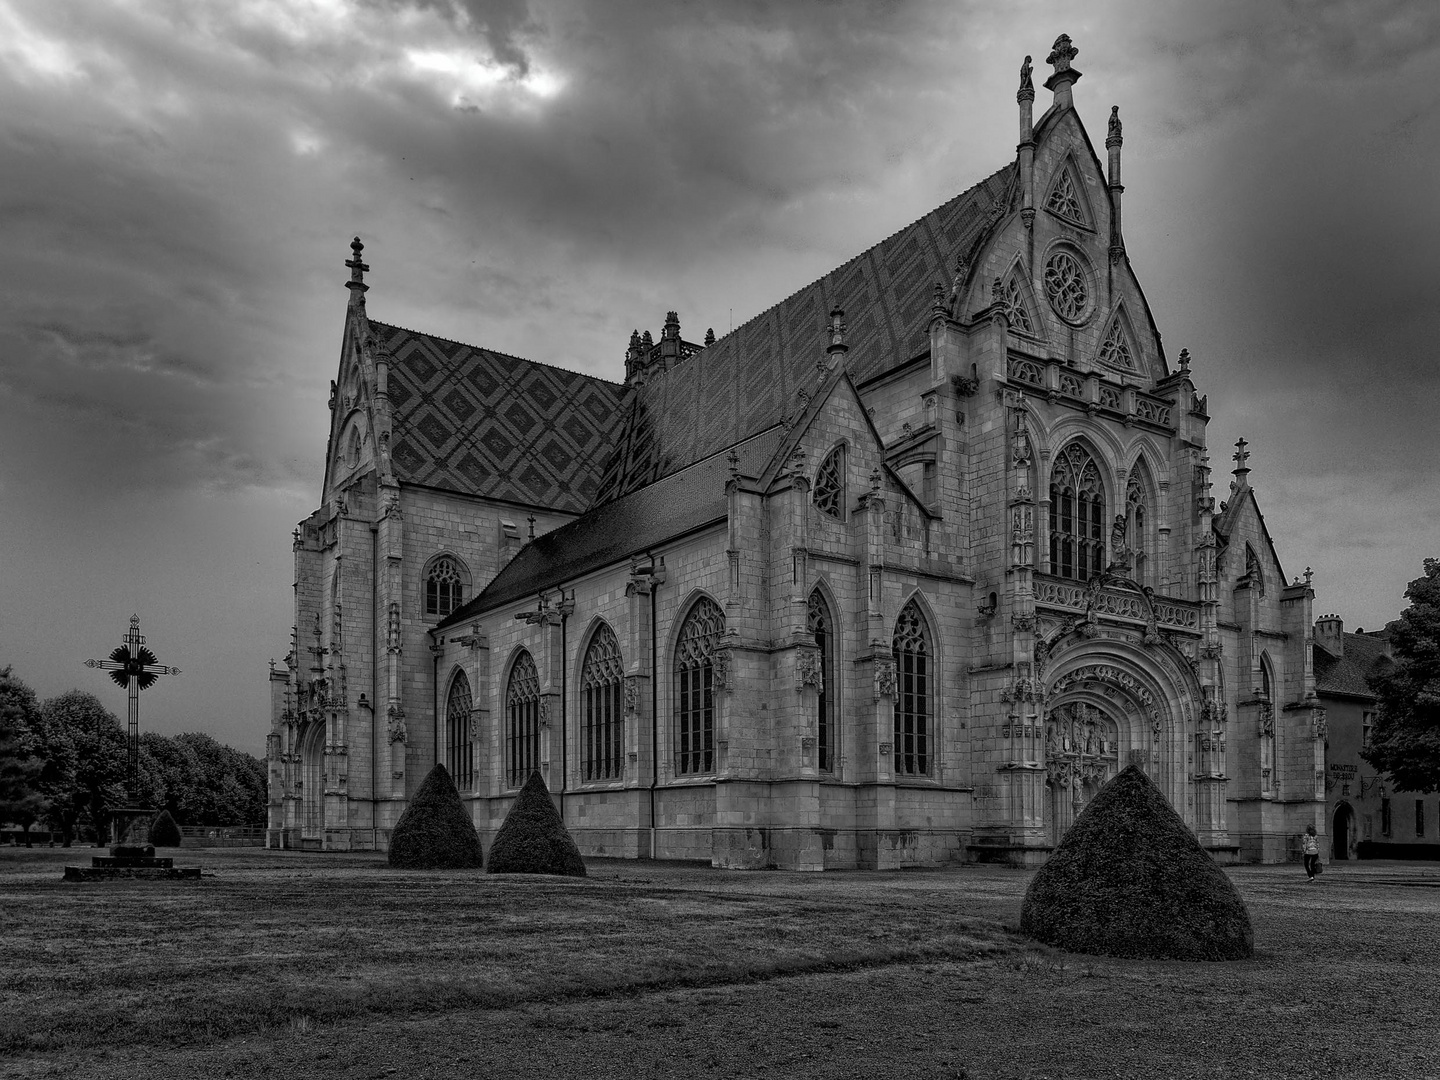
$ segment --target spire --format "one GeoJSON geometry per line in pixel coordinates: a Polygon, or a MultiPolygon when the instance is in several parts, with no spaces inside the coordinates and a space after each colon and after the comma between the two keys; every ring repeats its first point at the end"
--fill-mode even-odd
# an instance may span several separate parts
{"type": "Polygon", "coordinates": [[[1248,474],[1250,470],[1247,464],[1250,454],[1246,448],[1249,443],[1242,437],[1236,441],[1236,452],[1233,457],[1237,464],[1234,473],[1236,480],[1236,491],[1248,484],[1248,474]]]}
{"type": "Polygon", "coordinates": [[[1071,87],[1081,76],[1081,72],[1070,66],[1078,51],[1067,34],[1061,34],[1055,41],[1051,52],[1046,61],[1054,67],[1054,72],[1045,82],[1045,87],[1054,91],[1054,104],[1057,109],[1073,107],[1071,87]]]}
{"type": "Polygon", "coordinates": [[[350,245],[353,255],[352,260],[348,260],[344,263],[351,271],[351,279],[346,286],[350,291],[352,305],[359,306],[364,304],[364,294],[370,287],[364,283],[363,276],[370,268],[362,259],[362,254],[364,246],[357,235],[352,241],[350,245]]]}

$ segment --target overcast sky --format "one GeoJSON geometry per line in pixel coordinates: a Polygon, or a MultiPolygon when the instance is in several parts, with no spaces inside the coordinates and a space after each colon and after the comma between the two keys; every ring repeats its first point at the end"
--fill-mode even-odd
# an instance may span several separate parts
{"type": "Polygon", "coordinates": [[[375,318],[620,380],[630,329],[658,330],[671,307],[691,340],[739,323],[1002,166],[1015,155],[1017,67],[1028,52],[1038,68],[1061,31],[1077,44],[1075,103],[1098,146],[1113,103],[1125,122],[1126,244],[1172,358],[1187,346],[1210,411],[1217,494],[1223,498],[1234,439],[1250,439],[1252,479],[1288,576],[1315,568],[1316,609],[1373,629],[1399,613],[1404,587],[1440,549],[1436,342],[1440,342],[1440,5],[1420,0],[1350,2],[806,3],[409,0],[0,0],[0,622],[0,658],[45,697],[80,685],[124,715],[124,694],[79,663],[114,648],[135,611],[157,655],[185,672],[145,693],[142,726],[167,733],[198,729],[259,754],[269,722],[267,659],[285,655],[291,618],[291,528],[316,506],[343,319],[350,237],[363,236],[375,318]]]}

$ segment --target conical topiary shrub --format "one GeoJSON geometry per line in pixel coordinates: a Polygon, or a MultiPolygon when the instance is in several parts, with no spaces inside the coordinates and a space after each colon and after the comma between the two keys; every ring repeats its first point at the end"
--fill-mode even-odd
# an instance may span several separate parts
{"type": "Polygon", "coordinates": [[[492,844],[488,869],[490,873],[532,873],[586,877],[586,869],[577,846],[564,826],[539,771],[534,771],[524,784],[492,844]]]}
{"type": "Polygon", "coordinates": [[[1038,940],[1072,951],[1120,957],[1201,960],[1241,959],[1253,955],[1253,931],[1247,909],[1232,882],[1203,848],[1161,792],[1138,766],[1128,766],[1096,795],[1031,882],[1023,902],[1019,929],[1038,940]]]}
{"type": "Polygon", "coordinates": [[[483,865],[482,849],[477,832],[453,782],[444,765],[437,763],[428,774],[391,833],[388,860],[390,866],[407,869],[480,869],[483,865]]]}
{"type": "Polygon", "coordinates": [[[175,820],[168,810],[162,810],[150,824],[148,838],[150,844],[156,847],[181,847],[183,838],[181,831],[175,820]]]}

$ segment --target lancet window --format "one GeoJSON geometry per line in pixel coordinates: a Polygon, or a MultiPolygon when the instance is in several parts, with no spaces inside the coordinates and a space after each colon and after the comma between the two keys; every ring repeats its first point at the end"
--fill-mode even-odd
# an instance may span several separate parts
{"type": "Polygon", "coordinates": [[[506,778],[508,786],[512,788],[521,786],[532,772],[540,766],[540,687],[537,669],[530,653],[522,650],[512,665],[505,696],[506,722],[506,778]]]}
{"type": "Polygon", "coordinates": [[[1033,333],[1033,324],[1025,304],[1018,281],[1012,276],[1004,286],[1001,293],[1001,301],[1005,315],[1011,329],[1025,333],[1033,333]]]}
{"type": "Polygon", "coordinates": [[[1071,443],[1059,454],[1051,475],[1050,488],[1050,572],[1059,576],[1085,582],[1104,569],[1105,544],[1103,535],[1106,521],[1105,496],[1099,470],[1092,456],[1078,443],[1071,443]]]}
{"type": "Polygon", "coordinates": [[[1263,653],[1260,658],[1260,681],[1258,706],[1261,778],[1261,789],[1265,792],[1272,792],[1276,785],[1276,727],[1274,706],[1272,694],[1272,679],[1269,658],[1263,653]]]}
{"type": "Polygon", "coordinates": [[[1132,475],[1127,482],[1125,511],[1127,519],[1126,542],[1131,551],[1133,560],[1133,579],[1142,586],[1154,584],[1147,580],[1148,568],[1148,536],[1149,512],[1144,486],[1139,476],[1132,475]]]}
{"type": "Polygon", "coordinates": [[[474,746],[471,729],[472,692],[468,678],[463,671],[458,671],[452,679],[446,701],[446,765],[457,788],[463,792],[474,787],[474,746]]]}
{"type": "Polygon", "coordinates": [[[843,445],[837,447],[828,454],[822,462],[817,473],[813,493],[814,504],[820,511],[838,519],[843,519],[845,494],[845,449],[843,445]]]}
{"type": "Polygon", "coordinates": [[[1080,224],[1085,224],[1083,209],[1069,168],[1062,168],[1047,199],[1046,208],[1062,217],[1080,224]]]}
{"type": "Polygon", "coordinates": [[[818,766],[821,772],[834,771],[836,736],[836,697],[833,679],[834,669],[835,624],[829,608],[820,592],[816,590],[811,593],[808,602],[807,625],[819,648],[820,660],[820,681],[817,696],[817,737],[818,766]]]}
{"type": "Polygon", "coordinates": [[[930,726],[933,713],[931,681],[932,677],[933,653],[925,620],[913,599],[902,611],[896,624],[892,644],[897,676],[897,693],[894,712],[894,770],[897,775],[928,775],[930,771],[930,726]]]}
{"type": "Polygon", "coordinates": [[[463,603],[466,577],[455,560],[448,556],[442,556],[432,561],[426,571],[425,592],[425,610],[427,615],[442,617],[448,616],[463,603]]]}
{"type": "Polygon", "coordinates": [[[683,625],[677,641],[675,661],[675,758],[677,775],[708,773],[714,770],[714,732],[717,652],[724,627],[724,613],[713,600],[702,596],[692,607],[683,625]]]}
{"type": "Polygon", "coordinates": [[[591,639],[582,667],[581,688],[583,702],[582,731],[582,779],[586,781],[616,779],[623,775],[623,665],[616,635],[608,625],[601,625],[591,639]]]}

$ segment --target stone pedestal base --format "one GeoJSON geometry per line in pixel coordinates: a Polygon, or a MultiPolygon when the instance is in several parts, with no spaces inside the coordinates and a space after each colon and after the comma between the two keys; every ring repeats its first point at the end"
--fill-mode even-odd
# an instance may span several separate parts
{"type": "Polygon", "coordinates": [[[109,855],[93,856],[91,867],[65,866],[63,879],[69,881],[89,881],[139,879],[198,880],[201,876],[201,867],[174,867],[172,857],[155,857],[155,849],[149,842],[149,827],[156,813],[151,809],[132,807],[112,811],[112,844],[109,855]]]}

